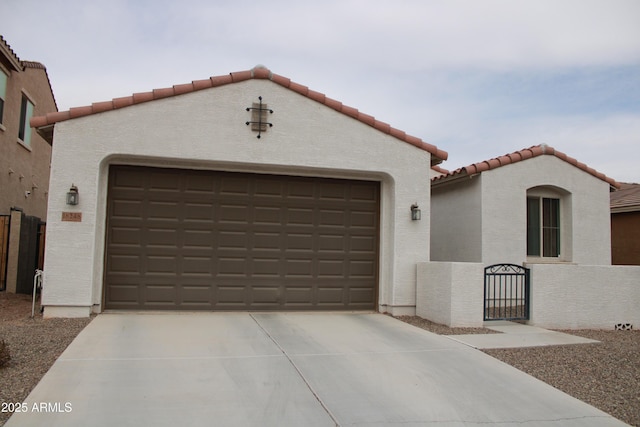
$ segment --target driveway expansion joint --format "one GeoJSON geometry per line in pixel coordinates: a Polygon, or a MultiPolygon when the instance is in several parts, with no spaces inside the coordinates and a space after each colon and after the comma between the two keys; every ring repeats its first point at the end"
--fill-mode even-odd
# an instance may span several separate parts
{"type": "Polygon", "coordinates": [[[336,427],[341,427],[335,416],[325,404],[320,397],[317,392],[316,392],[300,369],[280,344],[264,327],[256,318],[251,312],[249,315],[258,326],[265,334],[277,347],[287,359],[290,364],[291,364],[307,387],[324,410],[335,424],[336,427]]]}

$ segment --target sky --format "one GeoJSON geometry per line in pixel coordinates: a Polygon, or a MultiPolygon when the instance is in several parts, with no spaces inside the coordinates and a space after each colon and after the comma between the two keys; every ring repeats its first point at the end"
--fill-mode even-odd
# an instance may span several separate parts
{"type": "Polygon", "coordinates": [[[547,144],[621,182],[640,182],[640,0],[351,0],[107,0],[0,0],[0,33],[21,59],[42,62],[46,67],[60,111],[97,102],[253,68],[258,64],[426,141],[449,153],[449,159],[440,166],[451,170],[542,143],[547,144]]]}

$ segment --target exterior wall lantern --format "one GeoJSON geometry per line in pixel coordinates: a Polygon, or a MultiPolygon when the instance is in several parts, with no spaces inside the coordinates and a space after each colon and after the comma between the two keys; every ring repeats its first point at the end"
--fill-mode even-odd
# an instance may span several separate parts
{"type": "Polygon", "coordinates": [[[411,218],[413,221],[420,220],[421,220],[421,211],[417,203],[415,203],[411,205],[411,218]]]}
{"type": "Polygon", "coordinates": [[[66,203],[69,205],[77,205],[79,201],[79,196],[78,189],[73,183],[69,191],[66,196],[66,203]]]}

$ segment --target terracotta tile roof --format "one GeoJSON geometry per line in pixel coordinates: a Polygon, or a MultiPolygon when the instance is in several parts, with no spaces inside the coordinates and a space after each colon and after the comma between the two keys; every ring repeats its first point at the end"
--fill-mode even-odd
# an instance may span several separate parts
{"type": "Polygon", "coordinates": [[[435,165],[431,167],[431,169],[443,175],[449,174],[450,172],[450,171],[441,167],[437,165],[435,165]]]}
{"type": "Polygon", "coordinates": [[[640,211],[640,184],[632,183],[620,183],[620,190],[610,193],[610,205],[612,213],[638,211],[640,211]]]}
{"type": "Polygon", "coordinates": [[[478,174],[492,169],[526,160],[535,157],[543,155],[552,155],[594,176],[608,183],[615,188],[619,188],[620,184],[613,179],[608,177],[592,168],[561,152],[545,144],[541,144],[515,152],[460,168],[441,176],[432,178],[432,183],[436,184],[467,176],[478,174]]]}
{"type": "Polygon", "coordinates": [[[4,36],[0,35],[0,52],[6,57],[9,64],[13,67],[15,71],[22,71],[22,62],[17,55],[3,37],[4,36]]]}
{"type": "Polygon", "coordinates": [[[363,113],[336,100],[327,97],[323,94],[312,90],[305,86],[294,82],[287,78],[273,73],[268,69],[262,66],[257,66],[250,70],[230,73],[230,75],[214,76],[204,80],[197,80],[190,83],[177,85],[169,88],[155,89],[149,92],[137,93],[127,97],[117,98],[110,101],[95,103],[89,106],[73,108],[67,111],[63,111],[32,118],[30,123],[32,127],[38,128],[47,127],[59,122],[126,107],[133,105],[192,92],[240,82],[252,79],[266,79],[351,117],[380,131],[433,154],[432,164],[437,164],[448,158],[448,153],[434,146],[376,119],[372,116],[363,113]]]}

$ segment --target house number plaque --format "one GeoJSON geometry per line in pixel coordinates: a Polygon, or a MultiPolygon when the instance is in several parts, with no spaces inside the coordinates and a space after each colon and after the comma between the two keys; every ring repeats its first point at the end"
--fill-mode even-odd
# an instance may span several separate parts
{"type": "Polygon", "coordinates": [[[62,216],[61,220],[64,221],[77,222],[81,222],[82,220],[82,213],[80,212],[62,212],[62,216]]]}

